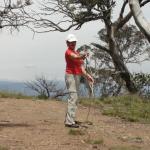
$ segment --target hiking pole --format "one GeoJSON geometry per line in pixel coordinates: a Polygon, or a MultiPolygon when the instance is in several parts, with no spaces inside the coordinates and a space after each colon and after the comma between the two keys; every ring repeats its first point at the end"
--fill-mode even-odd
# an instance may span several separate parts
{"type": "Polygon", "coordinates": [[[92,102],[91,98],[92,100],[94,95],[93,90],[93,83],[91,84],[92,83],[88,83],[89,94],[90,102],[90,103],[88,107],[88,113],[87,111],[86,121],[85,122],[90,125],[92,125],[92,122],[89,121],[89,117],[91,110],[92,102]]]}
{"type": "MultiPolygon", "coordinates": [[[[85,82],[88,88],[88,90],[89,98],[92,99],[94,94],[93,89],[93,83],[87,80],[85,81],[87,82],[85,82]]],[[[89,107],[88,105],[88,110],[87,115],[85,119],[85,123],[90,124],[88,125],[92,125],[92,123],[88,120],[89,118],[90,113],[91,109],[92,102],[91,100],[89,107]]],[[[85,67],[86,73],[90,74],[91,76],[92,71],[91,70],[89,66],[88,68],[89,62],[87,58],[86,56],[85,61],[85,65],[86,63],[85,67]]],[[[84,45],[84,50],[81,52],[80,53],[81,55],[83,51],[83,54],[87,54],[88,57],[89,55],[89,54],[85,48],[85,47],[84,45]]]]}
{"type": "MultiPolygon", "coordinates": [[[[93,87],[93,83],[91,82],[87,82],[88,88],[89,98],[90,100],[93,99],[94,95],[93,87]]],[[[89,121],[89,117],[91,110],[92,101],[90,101],[90,103],[88,107],[88,113],[87,111],[86,121],[85,121],[88,125],[92,125],[92,122],[89,121]]],[[[88,70],[88,65],[89,63],[86,57],[86,70],[91,76],[91,72],[90,67],[88,70]]]]}

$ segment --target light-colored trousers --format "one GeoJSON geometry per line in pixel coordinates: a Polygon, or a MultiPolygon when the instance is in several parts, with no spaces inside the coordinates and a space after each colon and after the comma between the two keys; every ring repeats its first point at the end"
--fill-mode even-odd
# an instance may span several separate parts
{"type": "Polygon", "coordinates": [[[75,118],[77,106],[78,100],[78,96],[79,88],[80,80],[81,76],[80,75],[66,74],[65,75],[65,80],[67,88],[69,93],[68,102],[66,114],[65,120],[65,124],[75,124],[75,118]]]}

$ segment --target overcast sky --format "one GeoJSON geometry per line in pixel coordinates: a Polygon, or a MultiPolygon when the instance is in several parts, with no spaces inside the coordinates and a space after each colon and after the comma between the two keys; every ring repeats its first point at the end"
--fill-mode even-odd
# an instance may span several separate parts
{"type": "MultiPolygon", "coordinates": [[[[78,40],[77,47],[78,47],[84,44],[88,44],[97,40],[97,33],[104,24],[100,22],[92,22],[85,25],[78,31],[70,31],[63,33],[55,32],[40,34],[36,34],[33,40],[33,34],[31,31],[27,30],[16,33],[16,32],[11,35],[4,30],[0,32],[0,41],[1,45],[0,52],[0,80],[21,81],[25,81],[34,80],[38,76],[44,75],[49,79],[64,80],[65,66],[65,62],[64,55],[66,48],[65,38],[69,33],[73,33],[77,36],[78,40]]],[[[131,72],[137,71],[148,72],[150,73],[150,66],[148,62],[143,65],[135,66],[128,66],[131,72]]],[[[150,14],[149,5],[143,9],[147,19],[148,19],[150,23],[150,14]]]]}

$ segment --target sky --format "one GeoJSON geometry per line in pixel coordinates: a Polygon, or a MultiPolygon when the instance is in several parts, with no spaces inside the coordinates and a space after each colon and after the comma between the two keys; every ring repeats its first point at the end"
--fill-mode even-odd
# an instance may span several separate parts
{"type": "MultiPolygon", "coordinates": [[[[68,34],[72,33],[76,35],[78,40],[77,47],[78,47],[84,44],[89,44],[93,42],[97,41],[97,32],[103,27],[103,23],[99,22],[92,22],[84,25],[80,30],[76,31],[72,30],[67,32],[54,32],[39,34],[35,34],[33,39],[33,33],[29,30],[21,29],[23,30],[19,32],[15,32],[11,34],[7,31],[4,30],[0,31],[0,41],[1,45],[0,50],[0,80],[15,81],[29,81],[33,80],[37,77],[43,76],[44,75],[47,79],[52,80],[64,80],[65,68],[65,63],[64,54],[67,47],[66,46],[65,40],[68,34]]],[[[138,65],[128,65],[130,72],[150,72],[149,62],[138,65]]],[[[143,8],[144,14],[150,23],[150,15],[148,7],[143,8]]]]}
{"type": "Polygon", "coordinates": [[[29,31],[24,32],[14,33],[11,36],[8,32],[7,34],[3,32],[0,33],[1,48],[0,53],[1,51],[0,58],[0,80],[26,81],[30,80],[34,80],[35,78],[43,75],[48,79],[62,80],[64,79],[65,67],[65,63],[64,54],[67,48],[66,45],[66,41],[65,41],[68,34],[71,33],[75,34],[78,40],[77,47],[95,40],[97,35],[96,35],[98,30],[100,25],[101,27],[101,23],[98,27],[91,28],[92,24],[89,24],[79,31],[71,31],[63,33],[58,32],[54,32],[41,34],[36,34],[33,40],[33,33],[29,31]]]}

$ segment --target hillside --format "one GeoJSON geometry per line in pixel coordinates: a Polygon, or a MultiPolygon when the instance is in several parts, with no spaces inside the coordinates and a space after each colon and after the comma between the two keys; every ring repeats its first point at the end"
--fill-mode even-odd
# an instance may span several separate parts
{"type": "Polygon", "coordinates": [[[99,109],[92,108],[90,112],[89,121],[93,124],[88,124],[84,123],[87,115],[88,109],[87,107],[79,106],[78,113],[77,111],[78,120],[83,122],[82,126],[78,129],[72,129],[64,127],[64,120],[66,104],[65,102],[51,100],[51,101],[34,100],[12,99],[2,99],[1,97],[0,102],[0,150],[149,150],[150,144],[150,124],[145,124],[126,122],[118,118],[116,118],[105,116],[100,113],[99,109]]]}

